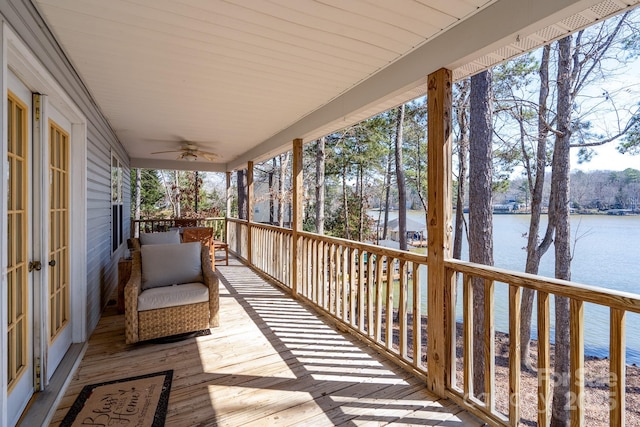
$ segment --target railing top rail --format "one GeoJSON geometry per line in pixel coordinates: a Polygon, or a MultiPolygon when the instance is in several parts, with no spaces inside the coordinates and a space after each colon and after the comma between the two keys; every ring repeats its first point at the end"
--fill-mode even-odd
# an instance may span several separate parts
{"type": "Polygon", "coordinates": [[[559,279],[544,277],[532,274],[513,271],[491,266],[487,266],[454,259],[449,259],[444,262],[446,267],[456,271],[493,280],[565,297],[632,312],[640,313],[640,295],[636,294],[587,285],[559,279]]]}
{"type": "Polygon", "coordinates": [[[286,234],[293,234],[293,230],[289,228],[280,227],[275,225],[268,224],[256,222],[251,222],[251,226],[255,228],[265,229],[269,230],[276,231],[286,234]]]}
{"type": "Polygon", "coordinates": [[[226,218],[227,221],[230,222],[244,224],[248,224],[249,221],[245,219],[233,218],[226,218]]]}
{"type": "Polygon", "coordinates": [[[305,232],[299,232],[298,234],[303,237],[317,240],[332,244],[336,244],[360,250],[407,261],[418,263],[426,264],[427,260],[426,254],[421,254],[389,248],[372,244],[357,242],[345,239],[305,232]]]}
{"type": "MultiPolygon", "coordinates": [[[[168,221],[173,221],[177,219],[186,219],[184,218],[146,218],[144,219],[131,219],[132,222],[147,222],[168,221]]],[[[225,217],[204,217],[202,218],[188,218],[193,220],[202,221],[223,220],[225,220],[225,217]]]]}

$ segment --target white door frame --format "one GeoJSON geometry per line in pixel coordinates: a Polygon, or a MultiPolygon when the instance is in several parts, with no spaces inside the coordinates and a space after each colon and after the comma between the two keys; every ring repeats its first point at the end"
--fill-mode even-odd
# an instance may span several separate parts
{"type": "MultiPolygon", "coordinates": [[[[86,188],[87,148],[87,122],[82,112],[11,28],[3,20],[1,35],[1,66],[0,73],[2,89],[2,105],[0,113],[2,118],[2,141],[7,140],[7,78],[10,69],[32,92],[44,94],[44,105],[41,123],[48,123],[47,110],[46,105],[52,106],[67,118],[71,124],[70,135],[70,204],[73,208],[70,213],[69,223],[75,225],[70,228],[70,304],[72,336],[72,342],[79,343],[87,340],[87,267],[86,262],[87,221],[86,206],[87,192],[86,188]]],[[[7,356],[6,352],[7,314],[6,272],[4,268],[7,264],[6,218],[7,206],[6,198],[2,195],[0,205],[0,259],[2,287],[0,293],[0,349],[0,364],[0,384],[6,384],[6,370],[7,356]]],[[[43,267],[39,282],[34,285],[34,299],[41,299],[35,306],[47,303],[48,270],[43,267]]],[[[46,366],[48,341],[47,333],[39,333],[34,344],[34,357],[41,359],[43,370],[46,366]]],[[[44,173],[40,180],[42,191],[39,195],[41,202],[40,210],[36,216],[47,219],[47,209],[48,174],[44,173]]],[[[5,177],[8,172],[6,168],[7,146],[3,142],[0,152],[1,195],[7,194],[6,181],[5,177]]],[[[0,386],[0,426],[7,426],[7,391],[5,386],[0,386]]],[[[37,311],[34,315],[34,327],[46,331],[47,316],[37,311]]],[[[41,372],[41,388],[46,387],[50,373],[41,372]]],[[[46,243],[40,250],[40,260],[47,260],[46,243]]],[[[48,224],[43,230],[41,236],[43,242],[48,242],[48,224]]],[[[46,149],[43,153],[48,153],[48,144],[44,141],[46,149]]],[[[47,133],[43,132],[41,137],[46,137],[47,133]]]]}

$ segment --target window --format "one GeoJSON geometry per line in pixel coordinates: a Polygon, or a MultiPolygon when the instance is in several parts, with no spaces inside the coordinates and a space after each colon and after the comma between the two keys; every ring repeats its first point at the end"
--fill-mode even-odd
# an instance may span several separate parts
{"type": "Polygon", "coordinates": [[[123,183],[123,169],[120,160],[112,153],[111,162],[111,200],[112,210],[111,214],[112,218],[112,252],[115,252],[123,242],[123,193],[122,189],[123,183]]]}

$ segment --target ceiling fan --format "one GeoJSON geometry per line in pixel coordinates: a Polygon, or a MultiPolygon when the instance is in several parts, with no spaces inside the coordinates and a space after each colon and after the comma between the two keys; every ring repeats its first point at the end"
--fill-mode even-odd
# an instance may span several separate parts
{"type": "Polygon", "coordinates": [[[212,162],[218,159],[220,156],[214,153],[200,150],[198,148],[195,144],[188,142],[182,142],[180,148],[175,150],[171,150],[155,152],[150,153],[153,155],[157,154],[172,153],[179,153],[177,158],[181,160],[192,161],[196,161],[200,157],[212,162]]]}

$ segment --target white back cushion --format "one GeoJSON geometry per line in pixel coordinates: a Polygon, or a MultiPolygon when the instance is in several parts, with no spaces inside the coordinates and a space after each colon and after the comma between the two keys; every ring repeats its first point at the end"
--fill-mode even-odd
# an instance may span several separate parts
{"type": "Polygon", "coordinates": [[[142,245],[141,250],[142,288],[143,290],[156,287],[168,286],[174,284],[179,284],[203,281],[201,261],[201,242],[191,242],[193,243],[142,245]]]}
{"type": "Polygon", "coordinates": [[[141,233],[139,239],[141,245],[170,244],[178,244],[181,242],[179,233],[176,229],[176,231],[163,232],[153,233],[141,233]]]}

